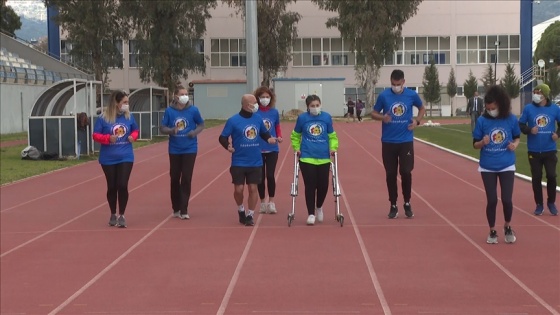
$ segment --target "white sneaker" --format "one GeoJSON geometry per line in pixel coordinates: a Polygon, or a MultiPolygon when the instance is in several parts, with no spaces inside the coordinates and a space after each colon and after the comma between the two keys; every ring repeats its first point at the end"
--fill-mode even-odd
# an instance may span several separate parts
{"type": "Polygon", "coordinates": [[[175,213],[174,211],[172,217],[175,218],[179,218],[180,216],[180,211],[176,211],[175,213]]]}
{"type": "Polygon", "coordinates": [[[323,222],[323,209],[321,208],[317,208],[316,210],[316,214],[317,220],[320,224],[321,223],[323,222]]]}
{"type": "Polygon", "coordinates": [[[180,217],[180,219],[185,220],[189,220],[190,218],[191,217],[187,214],[181,214],[180,217]]]}
{"type": "Polygon", "coordinates": [[[268,204],[268,213],[272,214],[276,214],[277,212],[276,207],[275,209],[275,204],[276,203],[272,202],[268,204]]]}
{"type": "Polygon", "coordinates": [[[261,202],[260,207],[259,213],[263,213],[261,214],[267,213],[268,205],[267,203],[262,203],[261,202]]]}
{"type": "Polygon", "coordinates": [[[307,221],[307,225],[314,225],[315,221],[315,215],[309,215],[307,221]]]}

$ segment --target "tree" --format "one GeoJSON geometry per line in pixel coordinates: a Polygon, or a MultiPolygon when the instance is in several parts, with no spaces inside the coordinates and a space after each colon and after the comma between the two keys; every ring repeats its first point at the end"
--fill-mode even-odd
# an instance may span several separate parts
{"type": "Polygon", "coordinates": [[[552,68],[553,65],[560,66],[560,21],[556,21],[548,26],[542,34],[540,39],[537,43],[534,55],[535,60],[543,59],[546,63],[546,69],[552,68]],[[554,62],[550,63],[551,58],[554,62]]]}
{"type": "Polygon", "coordinates": [[[481,81],[486,91],[491,86],[495,84],[494,70],[492,65],[490,64],[488,64],[485,72],[484,73],[482,79],[481,77],[481,81]]]}
{"type": "Polygon", "coordinates": [[[514,99],[518,97],[520,93],[520,80],[516,75],[514,70],[514,66],[509,62],[506,67],[504,78],[500,80],[500,84],[505,90],[511,99],[514,99]]]}
{"type": "Polygon", "coordinates": [[[478,82],[477,78],[473,75],[472,70],[471,71],[470,69],[468,78],[464,83],[464,96],[468,99],[474,96],[474,92],[478,90],[478,82]]]}
{"type": "MultiPolygon", "coordinates": [[[[432,111],[433,103],[437,103],[441,101],[441,85],[439,81],[439,75],[433,59],[430,61],[430,65],[425,67],[423,78],[423,93],[425,101],[430,104],[430,116],[432,116],[432,111]]],[[[440,113],[441,116],[441,110],[440,113]]]]}
{"type": "Polygon", "coordinates": [[[185,1],[181,0],[153,1],[138,0],[119,0],[126,16],[131,20],[136,32],[135,39],[135,50],[139,53],[138,62],[140,69],[139,73],[141,81],[147,83],[153,81],[160,86],[168,88],[171,93],[175,90],[176,85],[180,82],[180,78],[187,79],[189,72],[205,73],[205,59],[203,53],[203,43],[201,38],[206,31],[206,20],[211,18],[209,10],[216,7],[216,0],[185,1]]]}
{"type": "Polygon", "coordinates": [[[13,37],[15,36],[15,31],[20,29],[22,25],[20,18],[11,7],[6,5],[6,0],[1,0],[0,5],[0,30],[1,32],[13,37]]]}
{"type": "Polygon", "coordinates": [[[58,10],[58,14],[54,19],[67,34],[67,48],[71,46],[70,54],[73,65],[87,72],[94,74],[95,80],[104,82],[102,86],[106,87],[109,68],[115,67],[122,68],[122,45],[118,46],[118,41],[128,38],[129,28],[121,13],[120,0],[101,0],[91,1],[69,0],[43,0],[47,6],[55,6],[58,10]]]}
{"type": "Polygon", "coordinates": [[[349,51],[355,51],[357,60],[355,68],[357,81],[366,92],[366,104],[373,104],[374,90],[379,78],[379,70],[386,58],[390,57],[398,47],[398,41],[401,37],[402,27],[407,20],[416,14],[418,6],[423,0],[350,1],[329,0],[313,0],[321,9],[338,13],[338,16],[329,18],[326,23],[328,28],[337,27],[345,43],[349,45],[349,51]]]}
{"type": "MultiPolygon", "coordinates": [[[[297,0],[257,0],[258,47],[259,67],[263,74],[262,86],[270,86],[271,79],[275,77],[277,72],[281,70],[285,70],[292,57],[292,46],[294,41],[297,37],[297,29],[296,25],[302,17],[299,13],[286,11],[287,5],[297,0]]],[[[230,5],[237,7],[238,14],[241,13],[244,17],[245,11],[245,0],[223,0],[230,5]]]]}
{"type": "Polygon", "coordinates": [[[558,67],[552,67],[548,72],[549,76],[548,77],[547,84],[549,85],[550,89],[550,99],[553,100],[556,96],[560,95],[560,72],[558,67]]]}
{"type": "Polygon", "coordinates": [[[453,98],[456,96],[457,92],[457,86],[455,74],[453,68],[451,68],[451,69],[446,87],[447,93],[449,95],[451,103],[452,114],[453,116],[453,98]]]}

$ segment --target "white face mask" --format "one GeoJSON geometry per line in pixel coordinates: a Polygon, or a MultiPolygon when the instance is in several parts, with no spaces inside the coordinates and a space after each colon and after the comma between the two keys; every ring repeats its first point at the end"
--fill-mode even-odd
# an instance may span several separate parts
{"type": "Polygon", "coordinates": [[[396,86],[392,85],[391,88],[394,93],[399,94],[402,92],[403,88],[403,86],[399,85],[396,86]]]}
{"type": "Polygon", "coordinates": [[[188,103],[189,99],[189,96],[187,95],[180,95],[178,99],[179,103],[183,104],[183,105],[188,103]]]}
{"type": "Polygon", "coordinates": [[[121,114],[122,113],[129,111],[129,104],[122,104],[120,110],[121,114]]]}
{"type": "Polygon", "coordinates": [[[272,99],[268,98],[259,98],[260,104],[264,106],[268,106],[270,104],[270,100],[272,99]]]}
{"type": "Polygon", "coordinates": [[[315,116],[320,114],[321,112],[321,108],[320,106],[318,107],[311,107],[310,106],[309,111],[311,115],[315,115],[315,116]]]}
{"type": "Polygon", "coordinates": [[[498,109],[493,109],[495,110],[487,110],[488,114],[492,117],[497,117],[499,113],[498,109]]]}
{"type": "Polygon", "coordinates": [[[251,111],[252,113],[256,113],[258,110],[258,103],[254,103],[256,104],[252,104],[251,107],[251,111]]]}
{"type": "Polygon", "coordinates": [[[532,97],[532,101],[537,104],[540,104],[541,101],[543,96],[538,94],[533,94],[532,97]]]}

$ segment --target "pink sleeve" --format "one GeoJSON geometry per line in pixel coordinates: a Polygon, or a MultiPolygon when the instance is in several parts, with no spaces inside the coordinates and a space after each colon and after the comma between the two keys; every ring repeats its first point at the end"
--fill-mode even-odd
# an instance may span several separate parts
{"type": "Polygon", "coordinates": [[[137,130],[135,130],[131,132],[130,136],[132,136],[135,141],[137,140],[139,135],[139,131],[137,130]]]}
{"type": "Polygon", "coordinates": [[[110,136],[109,134],[93,133],[92,137],[94,141],[98,142],[101,144],[109,144],[110,142],[110,136]]]}

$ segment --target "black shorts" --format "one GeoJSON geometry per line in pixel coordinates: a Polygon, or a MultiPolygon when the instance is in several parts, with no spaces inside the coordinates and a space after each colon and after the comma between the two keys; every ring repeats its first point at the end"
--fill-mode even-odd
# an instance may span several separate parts
{"type": "Polygon", "coordinates": [[[354,107],[348,107],[348,114],[353,115],[354,115],[354,107]]]}
{"type": "Polygon", "coordinates": [[[256,167],[248,167],[230,166],[230,173],[232,177],[232,182],[234,185],[253,184],[260,184],[262,179],[262,166],[256,167]]]}

